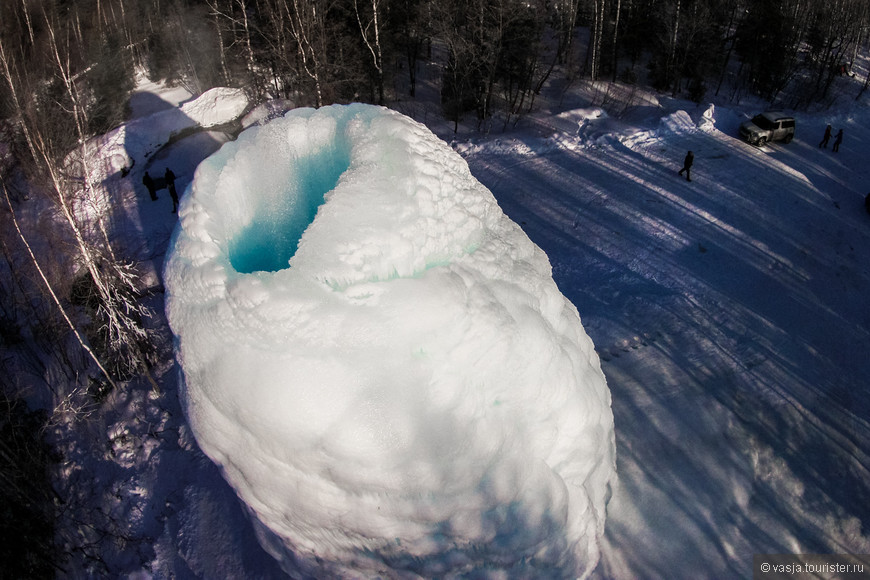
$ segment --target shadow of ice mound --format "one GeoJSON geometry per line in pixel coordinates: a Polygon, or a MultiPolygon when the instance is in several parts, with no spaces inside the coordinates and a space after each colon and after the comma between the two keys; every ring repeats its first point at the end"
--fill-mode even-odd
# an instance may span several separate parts
{"type": "Polygon", "coordinates": [[[165,271],[167,314],[176,339],[187,416],[198,441],[257,519],[261,542],[293,577],[484,577],[565,578],[581,576],[595,567],[605,516],[605,497],[614,472],[614,435],[609,393],[592,344],[573,305],[557,291],[546,255],[501,211],[490,192],[472,177],[463,159],[421,125],[380,106],[355,105],[296,110],[266,125],[250,129],[202,163],[184,200],[165,271]]]}

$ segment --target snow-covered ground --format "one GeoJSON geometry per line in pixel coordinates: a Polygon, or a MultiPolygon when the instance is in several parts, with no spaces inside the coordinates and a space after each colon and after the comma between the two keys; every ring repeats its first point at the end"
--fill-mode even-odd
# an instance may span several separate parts
{"type": "Polygon", "coordinates": [[[651,111],[649,118],[622,127],[595,111],[570,111],[556,116],[579,119],[574,134],[547,130],[477,143],[466,151],[473,173],[490,187],[505,210],[549,254],[560,289],[574,302],[598,349],[613,397],[620,484],[608,509],[604,556],[596,574],[602,578],[750,577],[752,553],[868,553],[870,417],[870,307],[870,217],[862,206],[869,180],[865,154],[870,138],[866,108],[825,116],[797,115],[798,133],[792,144],[753,148],[734,138],[743,112],[718,107],[689,108],[651,111]],[[816,147],[827,121],[846,130],[839,154],[816,147]],[[676,175],[687,149],[696,153],[691,183],[676,175]]]}
{"type": "MultiPolygon", "coordinates": [[[[601,559],[594,578],[703,578],[750,577],[753,553],[835,552],[870,553],[870,392],[870,306],[870,218],[862,203],[870,187],[867,147],[870,142],[870,114],[866,98],[824,113],[798,114],[795,141],[755,148],[736,139],[737,125],[759,108],[702,105],[651,96],[618,118],[578,97],[541,111],[504,134],[451,136],[443,124],[433,128],[467,159],[473,174],[492,191],[503,210],[548,254],[559,289],[575,304],[599,354],[613,399],[619,482],[609,505],[601,559]],[[827,122],[846,131],[839,154],[816,147],[827,122]],[[676,175],[687,149],[695,152],[691,183],[676,175]]],[[[127,539],[104,554],[111,575],[164,578],[281,578],[281,573],[255,540],[254,529],[217,469],[197,448],[176,401],[176,372],[166,363],[162,395],[137,392],[112,394],[104,429],[111,451],[100,457],[70,448],[70,457],[97,471],[91,504],[127,520],[127,539]]],[[[153,203],[141,185],[142,172],[171,166],[185,188],[198,162],[227,138],[198,133],[137,161],[129,175],[112,177],[114,190],[125,199],[126,218],[116,222],[151,265],[155,283],[176,217],[164,189],[153,203]]],[[[166,107],[141,96],[139,112],[166,115],[166,107]]]]}

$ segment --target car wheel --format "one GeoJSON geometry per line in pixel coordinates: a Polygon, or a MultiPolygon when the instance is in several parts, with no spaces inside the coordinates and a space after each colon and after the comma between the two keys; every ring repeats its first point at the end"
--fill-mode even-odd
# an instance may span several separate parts
{"type": "Polygon", "coordinates": [[[793,138],[793,135],[787,135],[783,140],[784,143],[787,144],[791,142],[793,138]]]}
{"type": "Polygon", "coordinates": [[[760,147],[764,146],[766,144],[767,140],[767,138],[765,137],[760,137],[757,142],[757,146],[760,147]]]}

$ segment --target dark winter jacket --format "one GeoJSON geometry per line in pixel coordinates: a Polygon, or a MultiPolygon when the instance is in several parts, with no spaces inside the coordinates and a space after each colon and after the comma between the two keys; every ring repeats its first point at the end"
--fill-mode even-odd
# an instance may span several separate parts
{"type": "Polygon", "coordinates": [[[686,156],[684,162],[684,168],[689,169],[687,168],[691,168],[694,158],[693,152],[689,151],[686,156]]]}

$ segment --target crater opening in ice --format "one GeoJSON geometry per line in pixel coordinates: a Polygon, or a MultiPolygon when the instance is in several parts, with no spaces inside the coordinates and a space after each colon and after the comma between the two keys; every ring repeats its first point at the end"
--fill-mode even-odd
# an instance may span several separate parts
{"type": "MultiPolygon", "coordinates": [[[[318,208],[324,203],[326,194],[334,189],[340,177],[349,168],[349,153],[345,142],[335,141],[314,154],[289,160],[288,180],[273,194],[263,195],[250,222],[231,239],[229,247],[229,261],[236,271],[244,274],[260,271],[274,272],[288,267],[289,261],[296,252],[302,234],[315,218],[318,208]]],[[[263,167],[262,171],[273,171],[274,167],[263,167]]]]}

